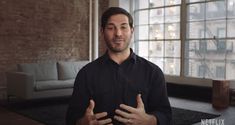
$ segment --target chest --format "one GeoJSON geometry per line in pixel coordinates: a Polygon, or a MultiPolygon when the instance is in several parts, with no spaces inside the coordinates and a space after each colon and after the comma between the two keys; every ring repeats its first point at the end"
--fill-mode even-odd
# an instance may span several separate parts
{"type": "MultiPolygon", "coordinates": [[[[126,69],[120,68],[114,69],[110,69],[104,68],[104,69],[97,71],[94,72],[92,79],[88,80],[91,88],[93,99],[95,100],[97,109],[104,110],[114,109],[118,108],[119,104],[126,104],[133,107],[136,107],[136,96],[140,93],[145,104],[147,104],[147,99],[150,87],[151,87],[151,74],[150,72],[146,70],[142,70],[134,68],[126,69]]],[[[96,111],[99,112],[101,111],[96,111]]]]}

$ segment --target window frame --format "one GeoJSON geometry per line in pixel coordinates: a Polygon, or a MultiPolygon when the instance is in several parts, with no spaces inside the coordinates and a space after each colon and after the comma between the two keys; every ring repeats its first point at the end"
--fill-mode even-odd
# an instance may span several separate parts
{"type": "MultiPolygon", "coordinates": [[[[162,39],[156,39],[156,41],[168,41],[179,40],[180,44],[181,51],[180,52],[180,58],[179,56],[180,62],[180,73],[177,75],[166,74],[166,75],[182,77],[186,77],[201,78],[200,76],[194,77],[196,76],[191,76],[187,75],[187,73],[186,69],[188,64],[186,64],[186,60],[192,59],[195,60],[199,60],[189,57],[186,56],[188,52],[187,51],[186,46],[190,41],[195,40],[199,40],[199,50],[198,50],[200,53],[200,44],[203,40],[205,47],[203,48],[205,48],[203,53],[211,52],[215,52],[217,51],[219,47],[220,41],[225,42],[226,42],[225,48],[226,52],[229,51],[234,51],[233,42],[231,42],[233,46],[229,47],[227,45],[227,40],[235,40],[235,36],[231,37],[227,37],[228,28],[227,30],[228,21],[233,20],[231,21],[235,20],[235,15],[233,19],[233,17],[227,18],[229,12],[228,8],[227,10],[228,5],[225,1],[226,5],[225,3],[226,10],[225,11],[226,15],[225,19],[221,19],[226,22],[225,26],[226,36],[223,38],[217,38],[211,37],[207,38],[206,33],[206,29],[201,33],[205,34],[203,38],[193,38],[191,39],[187,38],[187,35],[182,35],[187,33],[188,17],[189,17],[188,13],[189,11],[188,9],[189,5],[194,4],[199,4],[200,8],[198,8],[199,13],[204,13],[204,17],[205,15],[206,16],[206,12],[207,8],[206,9],[206,4],[210,2],[217,2],[221,1],[223,0],[213,0],[215,1],[207,0],[201,0],[194,2],[190,3],[189,4],[187,0],[182,0],[180,5],[169,5],[162,7],[154,7],[150,9],[161,9],[165,7],[181,6],[180,7],[180,21],[178,22],[180,26],[179,30],[180,34],[179,39],[169,39],[165,38],[165,32],[164,34],[164,38],[162,39]],[[208,42],[204,41],[214,41],[215,38],[216,40],[216,50],[208,50],[208,42]],[[232,48],[232,50],[226,50],[229,49],[232,48]]],[[[135,43],[138,42],[138,40],[134,39],[134,51],[138,53],[138,44],[135,43]]],[[[156,59],[167,59],[170,57],[166,57],[166,53],[164,51],[163,53],[163,57],[156,57],[156,59]]],[[[202,21],[206,26],[207,18],[205,17],[204,18],[203,20],[190,21],[195,22],[202,21]]],[[[229,62],[234,60],[228,59],[227,59],[225,54],[225,66],[229,62]]],[[[149,34],[148,39],[143,40],[148,42],[150,42],[149,43],[154,41],[155,40],[149,38],[150,36],[149,34]]],[[[217,28],[216,32],[216,36],[218,36],[219,28],[217,28]]],[[[151,10],[148,8],[141,8],[143,9],[138,9],[141,10],[151,10]]],[[[144,58],[151,60],[151,58],[149,55],[144,58]]],[[[163,60],[163,66],[162,70],[165,71],[164,67],[165,63],[163,60]]],[[[150,19],[149,19],[147,24],[146,25],[150,26],[150,19]]],[[[217,19],[208,19],[208,21],[219,20],[217,19]]],[[[166,49],[165,46],[165,42],[163,42],[164,49],[166,49]]],[[[200,60],[206,60],[206,57],[204,57],[200,60]]],[[[226,78],[226,66],[225,69],[225,80],[226,78]]],[[[133,13],[137,12],[135,11],[137,10],[133,9],[133,13]]],[[[159,24],[168,24],[165,22],[161,23],[159,24]]],[[[139,1],[137,0],[133,0],[132,3],[136,3],[133,1],[139,1]]],[[[174,57],[170,58],[173,59],[177,59],[174,57]]],[[[206,76],[202,78],[206,79],[206,76]]],[[[217,3],[215,3],[216,5],[218,7],[217,3]]],[[[150,0],[148,0],[149,3],[150,0]]],[[[134,6],[134,5],[135,4],[131,5],[134,6]]],[[[151,44],[147,45],[150,46],[150,45],[151,44]]],[[[224,0],[227,1],[229,0],[224,0]]],[[[164,15],[165,17],[165,12],[164,15]]],[[[136,39],[136,34],[135,37],[136,39]]],[[[195,45],[196,47],[196,42],[195,45]]],[[[149,51],[149,46],[148,49],[149,51]]]]}

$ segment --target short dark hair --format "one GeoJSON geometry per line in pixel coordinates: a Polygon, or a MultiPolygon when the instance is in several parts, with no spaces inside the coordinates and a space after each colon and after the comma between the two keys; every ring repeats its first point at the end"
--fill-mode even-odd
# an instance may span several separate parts
{"type": "Polygon", "coordinates": [[[125,9],[118,7],[111,7],[107,9],[103,14],[101,18],[101,26],[104,30],[106,24],[107,24],[109,18],[114,15],[119,14],[123,14],[127,16],[129,21],[129,25],[132,29],[133,27],[133,19],[129,12],[128,13],[125,9]]]}

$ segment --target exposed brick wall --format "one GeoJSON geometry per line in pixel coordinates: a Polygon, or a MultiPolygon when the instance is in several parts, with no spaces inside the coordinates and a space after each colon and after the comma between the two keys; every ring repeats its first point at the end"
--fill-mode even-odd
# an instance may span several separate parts
{"type": "MultiPolygon", "coordinates": [[[[0,0],[0,69],[0,86],[6,86],[5,71],[11,71],[16,70],[16,64],[21,63],[42,62],[54,60],[82,60],[89,59],[89,0],[0,0]]],[[[108,4],[108,0],[101,0],[101,7],[106,7],[108,4]]]]}
{"type": "MultiPolygon", "coordinates": [[[[109,4],[109,0],[100,0],[99,3],[100,10],[99,13],[100,17],[99,15],[99,23],[101,26],[101,22],[100,19],[101,21],[101,16],[103,12],[107,9],[108,9],[109,5],[108,2],[109,4]]],[[[101,38],[101,34],[99,34],[99,55],[100,55],[104,54],[106,50],[106,46],[104,41],[102,37],[101,38]]]]}

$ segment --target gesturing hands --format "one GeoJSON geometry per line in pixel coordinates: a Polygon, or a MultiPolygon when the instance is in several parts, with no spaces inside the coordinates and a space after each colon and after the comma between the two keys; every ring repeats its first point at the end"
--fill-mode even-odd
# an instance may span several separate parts
{"type": "Polygon", "coordinates": [[[139,93],[137,96],[137,108],[135,108],[128,106],[124,104],[122,104],[121,103],[120,108],[125,110],[129,112],[122,111],[124,110],[118,110],[120,109],[115,110],[116,115],[117,114],[119,114],[114,116],[114,119],[118,120],[120,122],[124,123],[126,125],[155,125],[157,124],[157,120],[155,116],[147,114],[145,111],[144,104],[141,98],[141,96],[139,93]]]}
{"type": "Polygon", "coordinates": [[[93,109],[94,111],[95,103],[93,100],[90,100],[90,103],[87,109],[86,110],[85,114],[77,123],[77,125],[112,125],[112,123],[110,122],[112,122],[111,118],[103,119],[101,118],[105,118],[103,117],[107,116],[107,112],[105,112],[94,114],[93,109]]]}
{"type": "MultiPolygon", "coordinates": [[[[157,120],[155,116],[147,114],[145,111],[144,104],[141,98],[141,96],[142,95],[138,94],[136,100],[137,98],[137,108],[136,108],[123,104],[120,105],[120,108],[124,110],[116,109],[115,112],[117,115],[113,116],[115,117],[113,118],[120,122],[121,122],[126,125],[155,125],[157,124],[157,120]]],[[[107,112],[103,112],[94,114],[93,109],[94,111],[95,103],[93,100],[90,100],[90,103],[87,109],[86,110],[85,114],[81,119],[77,121],[77,125],[113,125],[112,123],[112,119],[110,118],[103,119],[107,116],[107,112]]]]}

